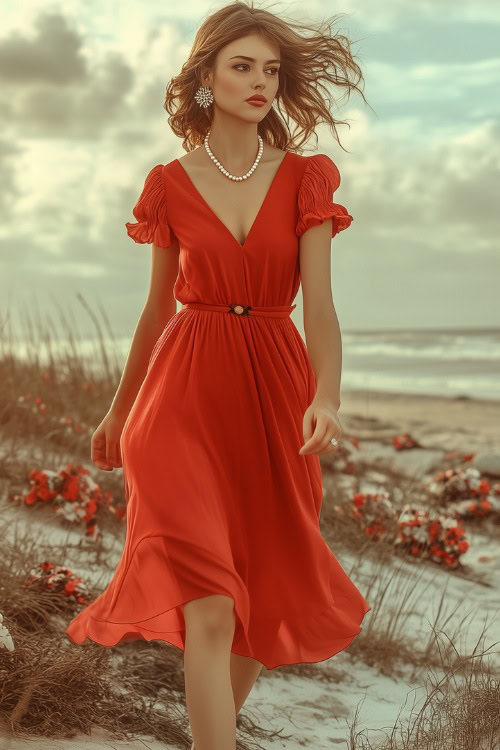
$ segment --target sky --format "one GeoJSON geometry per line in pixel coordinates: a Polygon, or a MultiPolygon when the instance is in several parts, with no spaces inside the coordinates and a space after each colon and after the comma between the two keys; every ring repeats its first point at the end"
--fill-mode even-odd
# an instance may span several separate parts
{"type": "MultiPolygon", "coordinates": [[[[255,3],[293,19],[318,22],[342,12],[336,28],[349,37],[365,80],[364,91],[370,107],[355,92],[334,115],[350,124],[338,128],[343,151],[326,126],[320,126],[305,153],[326,152],[338,166],[343,180],[334,200],[347,207],[355,221],[332,240],[332,290],[337,313],[343,330],[500,326],[500,6],[499,2],[379,0],[374,2],[307,2],[255,3]]],[[[124,231],[150,167],[184,155],[180,139],[171,132],[163,106],[165,87],[187,58],[198,26],[209,13],[227,3],[186,2],[173,4],[151,0],[128,3],[26,0],[15,3],[0,0],[2,23],[0,33],[0,291],[2,320],[16,321],[29,307],[56,317],[58,309],[69,313],[83,330],[91,328],[86,308],[103,309],[116,336],[131,336],[147,296],[151,263],[151,246],[135,244],[124,231]]],[[[300,293],[292,318],[303,332],[300,293]]]]}

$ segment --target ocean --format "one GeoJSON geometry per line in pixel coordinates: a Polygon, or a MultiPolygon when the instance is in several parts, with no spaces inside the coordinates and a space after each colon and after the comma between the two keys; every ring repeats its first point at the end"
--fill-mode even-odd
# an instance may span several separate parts
{"type": "MultiPolygon", "coordinates": [[[[414,329],[394,330],[342,330],[343,357],[342,378],[342,389],[371,389],[378,391],[500,399],[500,328],[436,329],[421,330],[414,329]]],[[[32,342],[16,341],[15,352],[17,356],[32,360],[34,356],[43,362],[64,351],[73,352],[73,346],[59,340],[51,340],[50,355],[41,341],[34,355],[32,342]]],[[[102,353],[99,341],[92,336],[78,336],[75,347],[90,363],[90,369],[100,370],[102,366],[102,353]]],[[[123,367],[130,345],[133,332],[126,336],[119,336],[113,341],[105,337],[103,348],[112,360],[115,353],[119,368],[123,367]]],[[[9,341],[0,338],[0,356],[3,356],[3,344],[9,350],[9,341]]]]}
{"type": "Polygon", "coordinates": [[[500,399],[500,328],[457,328],[449,329],[342,331],[343,354],[342,389],[369,389],[394,392],[500,399]]]}

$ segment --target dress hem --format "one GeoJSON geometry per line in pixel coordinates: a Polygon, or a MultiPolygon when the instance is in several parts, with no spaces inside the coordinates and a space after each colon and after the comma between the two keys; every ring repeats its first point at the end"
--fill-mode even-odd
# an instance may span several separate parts
{"type": "MultiPolygon", "coordinates": [[[[117,640],[112,643],[103,643],[105,639],[96,635],[93,638],[87,625],[85,629],[84,638],[72,637],[69,633],[70,625],[66,631],[67,638],[76,645],[84,645],[89,641],[105,647],[113,647],[127,641],[143,640],[149,642],[154,640],[164,642],[182,651],[185,651],[185,628],[168,631],[156,631],[140,626],[136,623],[118,622],[96,618],[88,613],[87,617],[97,623],[116,625],[121,625],[123,629],[117,640]],[[183,635],[176,641],[166,636],[177,632],[183,635]],[[127,626],[136,626],[135,630],[127,630],[127,626]]],[[[366,614],[372,609],[367,602],[356,632],[334,639],[341,642],[340,646],[319,658],[291,657],[289,661],[281,661],[274,663],[257,656],[248,649],[246,653],[239,649],[232,647],[230,652],[243,657],[254,659],[270,670],[283,666],[298,664],[311,664],[326,661],[347,648],[362,630],[362,623],[366,614]]],[[[320,618],[334,606],[333,602],[318,615],[314,619],[320,618]]],[[[201,598],[212,595],[204,593],[201,597],[194,597],[176,606],[182,606],[196,598],[201,598]]],[[[239,617],[235,601],[235,617],[239,617]]],[[[235,639],[242,641],[242,636],[235,635],[235,639]]],[[[165,613],[160,613],[149,619],[157,617],[165,613]]],[[[176,608],[172,607],[164,611],[169,611],[176,608]]],[[[222,592],[211,592],[216,595],[222,592]]]]}

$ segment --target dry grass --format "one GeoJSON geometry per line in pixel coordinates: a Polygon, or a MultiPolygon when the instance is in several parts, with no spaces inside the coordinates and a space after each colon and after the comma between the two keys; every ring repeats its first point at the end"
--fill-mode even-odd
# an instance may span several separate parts
{"type": "Polygon", "coordinates": [[[13,333],[9,317],[0,323],[0,377],[2,385],[2,406],[0,410],[0,426],[2,433],[3,461],[13,458],[17,460],[27,442],[37,448],[42,457],[55,448],[72,454],[88,456],[90,442],[89,427],[93,431],[104,415],[113,397],[121,372],[116,342],[103,311],[104,329],[79,294],[80,301],[88,311],[94,328],[90,345],[88,337],[79,333],[75,322],[69,318],[67,312],[60,311],[60,327],[48,316],[46,320],[34,317],[27,311],[23,311],[24,331],[22,337],[13,333]],[[69,417],[83,425],[82,433],[70,433],[57,420],[62,417],[69,417]],[[45,413],[32,411],[32,400],[21,404],[18,398],[29,394],[41,399],[46,409],[45,413]]]}
{"type": "MultiPolygon", "coordinates": [[[[420,560],[407,561],[398,557],[390,557],[390,551],[383,545],[368,545],[360,548],[352,566],[347,572],[360,588],[372,607],[362,631],[349,648],[350,655],[361,657],[366,664],[377,667],[385,674],[394,674],[400,664],[412,664],[417,669],[439,664],[440,654],[436,649],[434,632],[443,630],[453,622],[449,658],[454,659],[452,643],[470,642],[469,627],[477,616],[475,609],[468,606],[466,596],[451,604],[448,594],[450,578],[446,571],[436,570],[433,574],[428,564],[420,560]],[[422,613],[421,602],[425,596],[426,610],[422,613]],[[414,637],[417,626],[421,637],[414,637]],[[433,589],[440,592],[437,596],[433,593],[433,589]],[[367,547],[372,554],[367,556],[367,547]]],[[[483,625],[487,632],[489,625],[486,620],[483,625]]]]}
{"type": "MultiPolygon", "coordinates": [[[[148,735],[176,747],[190,747],[191,742],[185,703],[182,653],[177,649],[158,642],[123,643],[112,649],[93,644],[75,647],[63,633],[66,624],[76,612],[76,604],[56,593],[23,586],[28,572],[40,559],[35,539],[28,540],[27,531],[22,545],[5,544],[0,562],[0,598],[5,621],[14,640],[15,652],[0,649],[0,721],[14,736],[73,737],[80,733],[89,734],[93,724],[112,733],[115,739],[130,739],[148,735]]],[[[252,739],[273,737],[279,734],[262,730],[244,712],[238,719],[239,734],[252,739]]],[[[53,548],[52,560],[64,564],[65,546],[53,548]]],[[[240,748],[252,747],[242,741],[240,748]]]]}
{"type": "Polygon", "coordinates": [[[356,731],[358,711],[350,728],[348,750],[497,750],[500,746],[500,679],[491,672],[486,660],[492,649],[478,650],[480,640],[469,657],[461,657],[447,637],[435,632],[436,648],[441,655],[440,674],[429,673],[424,682],[425,698],[415,711],[415,703],[409,718],[402,721],[397,720],[384,739],[372,743],[367,735],[367,730],[356,731]],[[455,651],[454,667],[449,666],[448,656],[450,649],[455,651]]]}

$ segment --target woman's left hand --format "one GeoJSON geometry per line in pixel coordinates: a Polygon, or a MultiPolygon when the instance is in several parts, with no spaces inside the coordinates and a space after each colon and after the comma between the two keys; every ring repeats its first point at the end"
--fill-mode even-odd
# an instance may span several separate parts
{"type": "Polygon", "coordinates": [[[333,437],[339,440],[342,434],[342,429],[335,405],[329,399],[322,397],[315,397],[310,405],[304,413],[303,422],[303,430],[304,444],[299,451],[299,455],[313,454],[315,453],[319,455],[327,454],[337,450],[337,446],[330,442],[333,437]]]}

